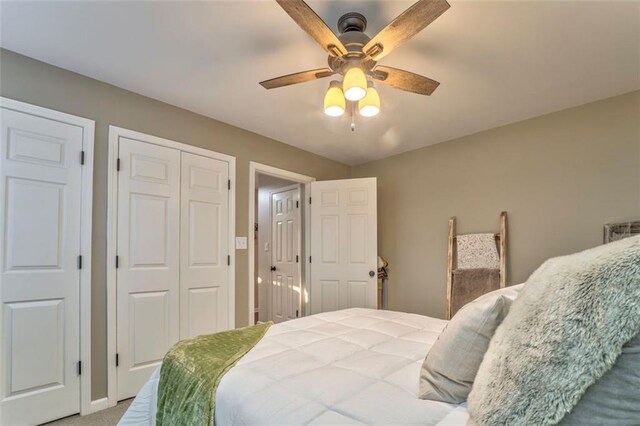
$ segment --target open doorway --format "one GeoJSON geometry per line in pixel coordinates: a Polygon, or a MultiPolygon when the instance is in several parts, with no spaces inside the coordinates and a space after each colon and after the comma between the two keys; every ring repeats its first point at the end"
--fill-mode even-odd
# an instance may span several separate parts
{"type": "MultiPolygon", "coordinates": [[[[377,263],[377,178],[342,179],[316,182],[314,178],[250,161],[249,187],[248,268],[248,325],[261,320],[273,320],[277,322],[312,314],[354,307],[376,308],[378,296],[376,275],[377,263]],[[296,195],[285,195],[288,190],[299,188],[297,210],[299,217],[298,246],[291,245],[290,259],[296,259],[295,265],[298,269],[298,276],[290,278],[274,264],[273,231],[269,231],[271,237],[259,236],[258,210],[261,181],[267,187],[267,181],[275,185],[269,190],[270,212],[273,217],[274,194],[281,194],[280,201],[296,195]],[[287,313],[275,318],[269,310],[274,301],[269,292],[274,293],[274,287],[276,293],[283,296],[275,299],[275,303],[283,303],[276,309],[287,313]],[[272,261],[262,261],[269,271],[261,267],[259,256],[272,261]],[[282,276],[274,276],[273,272],[278,272],[282,276]],[[262,313],[263,305],[267,310],[262,313]]],[[[262,225],[270,229],[279,225],[270,218],[269,225],[262,225]]]]}
{"type": "Polygon", "coordinates": [[[259,322],[272,321],[277,323],[303,316],[308,308],[308,291],[306,291],[307,273],[306,261],[309,252],[307,232],[309,232],[307,203],[301,201],[308,199],[308,185],[314,178],[252,162],[250,166],[250,191],[249,222],[252,229],[249,235],[249,274],[250,278],[249,299],[249,323],[254,324],[259,322]]]}

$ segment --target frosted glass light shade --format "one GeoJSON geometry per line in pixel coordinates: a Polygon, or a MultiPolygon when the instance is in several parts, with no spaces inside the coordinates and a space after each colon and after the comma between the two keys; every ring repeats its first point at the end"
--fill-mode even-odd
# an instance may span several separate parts
{"type": "Polygon", "coordinates": [[[378,114],[380,110],[380,98],[378,93],[371,83],[367,89],[365,97],[359,101],[358,106],[360,115],[366,117],[370,117],[374,116],[378,114]]]}
{"type": "Polygon", "coordinates": [[[350,101],[357,101],[365,97],[367,89],[367,80],[365,75],[361,68],[357,67],[352,67],[345,74],[343,82],[343,89],[345,98],[350,101]]]}
{"type": "Polygon", "coordinates": [[[343,115],[345,111],[346,105],[346,101],[342,90],[338,81],[332,81],[327,91],[324,98],[324,110],[325,114],[333,117],[337,117],[343,115]]]}

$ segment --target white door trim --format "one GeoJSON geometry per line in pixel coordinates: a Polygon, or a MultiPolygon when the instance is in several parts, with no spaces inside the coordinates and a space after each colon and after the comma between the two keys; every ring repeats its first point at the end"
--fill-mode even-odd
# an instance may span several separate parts
{"type": "Polygon", "coordinates": [[[107,189],[108,196],[107,205],[107,360],[108,406],[113,408],[117,403],[117,372],[115,362],[115,357],[117,346],[116,321],[117,306],[116,293],[116,278],[115,257],[117,253],[117,228],[116,224],[117,202],[117,182],[116,169],[119,138],[123,137],[157,145],[176,149],[194,154],[227,162],[229,166],[229,178],[231,182],[231,189],[229,193],[229,252],[231,256],[231,265],[229,269],[229,327],[235,329],[235,241],[236,161],[235,157],[186,144],[110,125],[109,130],[109,147],[107,189]]]}
{"type": "MultiPolygon", "coordinates": [[[[307,199],[309,195],[309,183],[316,181],[316,178],[308,176],[252,161],[249,165],[250,166],[249,179],[249,197],[248,228],[247,238],[248,242],[248,322],[249,326],[254,323],[255,309],[255,296],[254,292],[255,284],[254,270],[255,254],[254,230],[255,222],[255,205],[256,175],[258,173],[280,178],[305,185],[305,198],[307,199]]],[[[304,227],[305,239],[305,259],[302,260],[308,264],[308,253],[310,253],[310,240],[309,236],[310,228],[309,216],[310,214],[309,203],[301,199],[305,214],[305,223],[304,227]]],[[[303,307],[305,307],[305,312],[309,312],[308,298],[303,293],[303,307]]],[[[310,269],[308,266],[305,270],[305,283],[309,283],[310,275],[310,269]]]]}
{"type": "Polygon", "coordinates": [[[108,408],[108,399],[105,397],[92,401],[91,404],[90,413],[94,413],[108,408]]]}
{"type": "Polygon", "coordinates": [[[91,413],[91,262],[92,240],[92,211],[94,146],[95,122],[89,119],[76,116],[18,101],[0,96],[0,107],[80,127],[83,135],[84,165],[81,172],[81,232],[80,247],[83,263],[80,273],[80,356],[82,364],[82,374],[80,380],[80,414],[85,415],[91,413]]]}

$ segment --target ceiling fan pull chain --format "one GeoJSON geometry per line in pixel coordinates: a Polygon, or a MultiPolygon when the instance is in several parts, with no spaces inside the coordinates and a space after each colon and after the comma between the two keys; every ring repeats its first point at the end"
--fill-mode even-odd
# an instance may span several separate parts
{"type": "Polygon", "coordinates": [[[350,123],[351,131],[354,132],[355,132],[355,112],[356,114],[355,107],[356,102],[350,102],[351,106],[351,125],[350,123]]]}

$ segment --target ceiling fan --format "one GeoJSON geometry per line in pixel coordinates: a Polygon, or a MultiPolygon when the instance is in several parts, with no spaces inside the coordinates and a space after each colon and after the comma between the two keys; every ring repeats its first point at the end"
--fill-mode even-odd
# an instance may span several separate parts
{"type": "Polygon", "coordinates": [[[328,77],[337,74],[343,76],[343,81],[332,81],[325,95],[324,104],[325,113],[331,116],[343,116],[349,100],[354,111],[357,102],[360,115],[369,117],[377,114],[380,109],[380,99],[373,83],[377,82],[402,90],[424,95],[431,95],[438,86],[439,82],[411,72],[377,64],[377,62],[430,24],[450,7],[446,0],[419,0],[390,23],[372,38],[364,33],[368,21],[362,14],[354,12],[347,13],[340,17],[338,24],[340,35],[336,36],[321,18],[302,0],[275,0],[299,26],[315,39],[328,54],[328,67],[295,73],[259,82],[265,89],[272,89],[328,77]]]}

